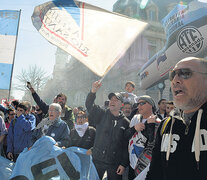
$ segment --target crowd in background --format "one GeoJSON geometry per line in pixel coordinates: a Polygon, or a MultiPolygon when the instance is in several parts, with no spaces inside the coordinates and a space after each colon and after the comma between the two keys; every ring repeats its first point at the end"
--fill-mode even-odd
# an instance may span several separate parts
{"type": "MultiPolygon", "coordinates": [[[[167,162],[169,162],[170,153],[175,152],[172,142],[177,143],[180,139],[171,132],[178,132],[173,128],[173,124],[178,125],[182,122],[185,127],[183,130],[187,137],[188,131],[192,131],[191,119],[198,110],[194,108],[193,114],[188,113],[189,109],[195,106],[201,107],[205,103],[207,99],[202,90],[198,96],[193,96],[197,91],[191,89],[197,86],[192,87],[184,84],[194,78],[194,72],[204,77],[207,72],[201,68],[200,63],[206,64],[201,59],[191,58],[180,62],[175,68],[170,75],[173,94],[176,101],[183,114],[178,116],[174,102],[164,99],[160,99],[157,105],[149,95],[136,96],[133,92],[135,89],[135,83],[131,81],[126,82],[125,87],[125,92],[111,92],[108,97],[103,106],[96,105],[95,101],[97,93],[102,84],[100,81],[95,81],[86,99],[85,108],[82,106],[72,108],[66,105],[67,101],[67,96],[61,93],[53,98],[53,103],[49,105],[43,101],[31,86],[29,88],[36,105],[32,106],[30,102],[26,101],[20,102],[16,100],[10,103],[6,102],[6,107],[0,105],[0,133],[1,155],[15,162],[22,151],[26,147],[30,149],[37,140],[43,136],[49,136],[55,139],[57,146],[64,148],[74,146],[87,149],[87,155],[91,155],[100,179],[102,179],[107,172],[107,179],[133,179],[140,175],[146,168],[150,169],[147,179],[153,179],[157,175],[161,180],[165,177],[170,177],[170,171],[163,171],[169,168],[162,158],[163,154],[167,162]],[[155,136],[163,138],[170,136],[166,141],[168,145],[164,147],[162,139],[157,140],[155,136]],[[160,177],[156,173],[156,163],[160,165],[160,177]],[[181,104],[189,97],[189,104],[181,104]],[[186,97],[182,101],[178,98],[186,97]],[[196,102],[202,99],[201,104],[196,102]],[[154,154],[156,149],[156,157],[154,154]],[[176,120],[181,118],[181,121],[176,120]]],[[[196,162],[200,163],[198,157],[203,157],[202,152],[196,156],[196,162]]],[[[200,178],[200,174],[199,168],[195,172],[200,178]]],[[[197,78],[189,84],[194,85],[197,78]]],[[[183,153],[182,148],[178,150],[181,155],[183,153]]],[[[202,172],[203,164],[199,166],[202,172]]],[[[176,155],[172,154],[171,156],[176,159],[176,155]]],[[[175,179],[181,175],[174,175],[175,179]]],[[[202,164],[204,159],[201,159],[202,164]]]]}

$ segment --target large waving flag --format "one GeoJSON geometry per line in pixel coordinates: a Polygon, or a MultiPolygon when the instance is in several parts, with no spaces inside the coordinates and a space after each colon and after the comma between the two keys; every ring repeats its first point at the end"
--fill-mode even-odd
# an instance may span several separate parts
{"type": "Polygon", "coordinates": [[[33,24],[36,28],[48,41],[64,50],[79,60],[99,76],[104,76],[126,51],[139,34],[142,32],[147,25],[147,23],[141,21],[107,11],[103,9],[81,2],[70,0],[55,0],[35,7],[32,17],[33,24]]]}
{"type": "Polygon", "coordinates": [[[13,63],[15,51],[16,42],[16,38],[18,30],[18,27],[20,15],[20,11],[8,10],[0,10],[0,89],[10,89],[10,84],[12,73],[13,63]]]}
{"type": "Polygon", "coordinates": [[[27,180],[44,180],[48,179],[53,180],[79,180],[77,179],[84,180],[99,180],[99,178],[95,167],[92,161],[92,157],[85,154],[87,150],[82,148],[72,147],[65,149],[55,146],[56,142],[52,137],[47,136],[43,136],[38,140],[35,143],[29,151],[26,147],[23,152],[20,154],[10,177],[10,180],[18,179],[27,180]]]}

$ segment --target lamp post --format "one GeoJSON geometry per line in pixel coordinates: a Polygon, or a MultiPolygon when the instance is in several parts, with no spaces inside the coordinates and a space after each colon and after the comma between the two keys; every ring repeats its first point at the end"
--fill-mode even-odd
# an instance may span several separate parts
{"type": "Polygon", "coordinates": [[[165,84],[163,80],[162,82],[161,82],[157,85],[159,90],[159,99],[162,99],[163,93],[164,88],[165,90],[165,84]]]}

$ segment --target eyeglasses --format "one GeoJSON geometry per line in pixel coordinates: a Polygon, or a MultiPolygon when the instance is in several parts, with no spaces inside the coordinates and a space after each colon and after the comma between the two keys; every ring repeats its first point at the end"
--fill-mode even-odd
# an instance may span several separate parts
{"type": "Polygon", "coordinates": [[[182,69],[175,70],[170,72],[169,74],[169,78],[171,82],[174,78],[176,74],[181,78],[184,79],[188,79],[192,76],[193,72],[194,72],[202,74],[207,74],[207,73],[203,72],[194,71],[190,69],[186,68],[182,68],[182,69]]]}
{"type": "Polygon", "coordinates": [[[87,117],[83,116],[77,116],[77,118],[81,119],[85,119],[87,117]]]}
{"type": "Polygon", "coordinates": [[[141,105],[142,106],[146,104],[148,102],[140,102],[136,104],[138,105],[136,106],[141,105]]]}
{"type": "Polygon", "coordinates": [[[12,116],[16,114],[8,114],[12,116]]]}

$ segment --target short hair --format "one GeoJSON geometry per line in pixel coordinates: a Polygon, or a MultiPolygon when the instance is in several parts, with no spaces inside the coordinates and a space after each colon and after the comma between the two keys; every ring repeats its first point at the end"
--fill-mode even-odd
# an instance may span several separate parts
{"type": "Polygon", "coordinates": [[[26,111],[31,111],[32,106],[30,102],[28,101],[23,101],[23,103],[24,103],[26,107],[26,111]]]}
{"type": "Polygon", "coordinates": [[[84,111],[80,111],[76,114],[79,115],[81,115],[85,117],[86,119],[87,117],[87,113],[84,111]]]}
{"type": "Polygon", "coordinates": [[[173,101],[169,101],[165,104],[174,105],[174,102],[173,101]]]}
{"type": "Polygon", "coordinates": [[[131,103],[128,101],[127,101],[123,103],[123,107],[125,105],[131,105],[132,108],[132,103],[131,103]]]}
{"type": "Polygon", "coordinates": [[[56,111],[61,112],[62,110],[62,106],[61,108],[60,104],[56,103],[53,103],[49,105],[49,109],[50,107],[54,107],[56,111]]]}
{"type": "Polygon", "coordinates": [[[162,101],[166,101],[166,99],[161,99],[158,101],[158,105],[160,105],[162,101]]]}
{"type": "Polygon", "coordinates": [[[125,88],[129,83],[134,89],[135,87],[135,83],[132,81],[127,81],[125,85],[125,88]]]}
{"type": "Polygon", "coordinates": [[[56,96],[56,98],[61,97],[65,97],[66,103],[67,101],[67,96],[65,94],[61,93],[60,93],[56,96]]]}
{"type": "Polygon", "coordinates": [[[10,114],[10,112],[14,112],[16,110],[12,108],[9,108],[8,110],[8,114],[10,114]]]}
{"type": "Polygon", "coordinates": [[[84,111],[84,107],[83,106],[79,106],[76,108],[80,111],[84,111]]]}
{"type": "Polygon", "coordinates": [[[20,108],[24,110],[25,111],[27,111],[27,107],[25,103],[26,102],[23,102],[19,103],[20,104],[16,107],[19,108],[20,108]]]}
{"type": "Polygon", "coordinates": [[[14,100],[11,102],[17,109],[17,107],[19,104],[20,103],[19,100],[14,100]]]}

